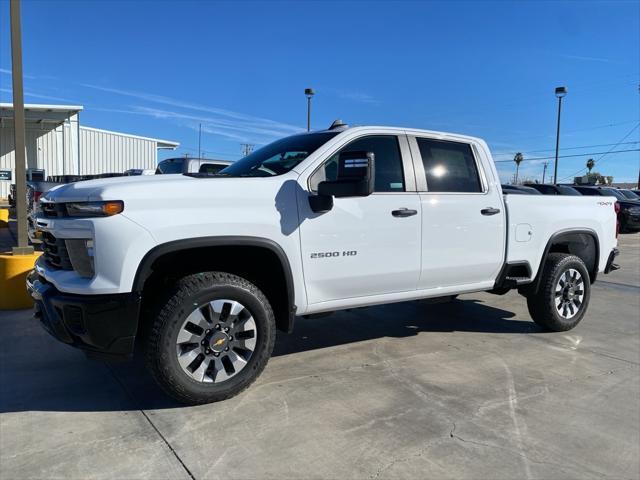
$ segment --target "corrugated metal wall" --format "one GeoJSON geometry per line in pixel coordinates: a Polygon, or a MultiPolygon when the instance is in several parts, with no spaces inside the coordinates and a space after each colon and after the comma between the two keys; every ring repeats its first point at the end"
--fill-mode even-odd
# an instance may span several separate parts
{"type": "Polygon", "coordinates": [[[155,169],[157,162],[157,142],[152,140],[84,127],[80,127],[80,174],[113,173],[122,172],[130,168],[155,169]]]}
{"type": "MultiPolygon", "coordinates": [[[[48,127],[41,128],[29,126],[26,132],[27,154],[27,163],[30,168],[45,169],[45,175],[84,174],[117,173],[133,168],[154,169],[157,163],[157,142],[153,140],[86,127],[79,127],[79,143],[78,136],[77,116],[73,116],[65,124],[52,129],[48,127]],[[78,147],[80,151],[80,158],[78,161],[78,147]]],[[[0,170],[12,170],[12,182],[0,181],[0,198],[7,198],[10,184],[15,182],[14,134],[12,127],[0,126],[0,170]]]]}

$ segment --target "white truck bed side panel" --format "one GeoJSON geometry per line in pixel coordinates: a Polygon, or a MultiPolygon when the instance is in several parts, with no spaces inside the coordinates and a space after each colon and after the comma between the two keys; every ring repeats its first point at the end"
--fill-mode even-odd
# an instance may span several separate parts
{"type": "Polygon", "coordinates": [[[615,237],[616,217],[614,206],[616,199],[612,197],[523,195],[505,195],[505,201],[507,206],[508,222],[507,263],[528,261],[532,269],[532,276],[536,275],[548,241],[555,234],[562,231],[579,230],[594,231],[599,241],[599,254],[598,271],[603,271],[612,248],[618,244],[615,237]]]}

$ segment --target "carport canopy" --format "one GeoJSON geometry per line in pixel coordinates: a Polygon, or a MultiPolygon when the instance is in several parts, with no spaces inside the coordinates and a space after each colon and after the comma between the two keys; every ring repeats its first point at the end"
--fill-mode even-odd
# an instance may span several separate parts
{"type": "MultiPolygon", "coordinates": [[[[42,126],[55,127],[64,123],[69,118],[83,110],[83,106],[73,105],[52,105],[30,104],[25,104],[25,122],[27,126],[42,126]]],[[[9,103],[0,103],[0,126],[13,127],[13,104],[9,103]]]]}

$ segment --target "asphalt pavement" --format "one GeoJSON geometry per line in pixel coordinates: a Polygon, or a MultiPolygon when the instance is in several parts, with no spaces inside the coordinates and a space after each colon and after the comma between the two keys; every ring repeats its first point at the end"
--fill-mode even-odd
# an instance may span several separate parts
{"type": "Polygon", "coordinates": [[[524,299],[514,292],[500,297],[484,293],[464,295],[451,304],[407,303],[351,310],[320,319],[298,319],[294,334],[280,336],[265,372],[249,390],[226,402],[196,407],[182,407],[164,396],[152,382],[140,361],[111,365],[87,360],[83,354],[49,338],[27,311],[0,312],[0,479],[236,479],[515,478],[640,478],[640,233],[620,236],[622,270],[600,278],[593,288],[590,309],[580,325],[568,333],[544,333],[530,320],[524,299]]]}

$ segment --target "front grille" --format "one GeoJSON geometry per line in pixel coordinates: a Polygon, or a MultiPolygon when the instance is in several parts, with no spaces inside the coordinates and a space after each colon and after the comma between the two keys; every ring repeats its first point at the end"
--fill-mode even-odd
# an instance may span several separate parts
{"type": "Polygon", "coordinates": [[[46,263],[51,267],[55,269],[67,270],[71,270],[73,269],[70,261],[66,246],[65,240],[57,239],[55,236],[48,232],[43,232],[42,236],[44,256],[46,263]]]}

